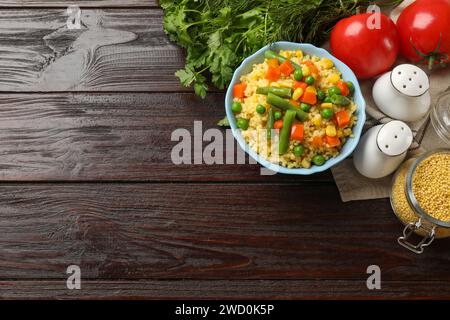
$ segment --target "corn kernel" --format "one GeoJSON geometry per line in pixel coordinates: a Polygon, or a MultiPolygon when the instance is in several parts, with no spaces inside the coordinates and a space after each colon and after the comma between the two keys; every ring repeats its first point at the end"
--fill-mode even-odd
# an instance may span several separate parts
{"type": "Polygon", "coordinates": [[[309,162],[307,159],[303,159],[301,163],[302,165],[302,167],[306,168],[310,168],[311,166],[310,160],[309,162]]]}
{"type": "Polygon", "coordinates": [[[333,104],[331,103],[322,103],[321,106],[323,108],[332,108],[333,106],[333,104]]]}
{"type": "Polygon", "coordinates": [[[296,57],[301,59],[302,57],[303,59],[303,54],[302,50],[297,50],[296,53],[296,57]]]}
{"type": "Polygon", "coordinates": [[[282,57],[289,58],[287,59],[291,58],[291,52],[289,51],[280,51],[280,54],[282,57]]]}
{"type": "Polygon", "coordinates": [[[326,128],[326,135],[331,137],[335,137],[337,133],[336,130],[335,126],[333,125],[328,125],[326,128]]]}
{"type": "Polygon", "coordinates": [[[310,75],[311,73],[309,67],[305,65],[302,65],[302,72],[304,77],[306,77],[310,75]]]}
{"type": "Polygon", "coordinates": [[[319,126],[321,126],[322,122],[321,116],[320,115],[316,115],[315,117],[314,115],[313,121],[312,119],[314,125],[318,127],[319,126]]]}
{"type": "Polygon", "coordinates": [[[297,100],[301,99],[300,98],[303,94],[303,89],[301,88],[297,88],[294,92],[292,98],[297,101],[297,100]]]}
{"type": "Polygon", "coordinates": [[[315,87],[313,86],[308,86],[305,91],[308,92],[312,93],[317,94],[317,91],[315,87]]]}
{"type": "Polygon", "coordinates": [[[321,66],[325,69],[329,69],[333,67],[334,66],[333,61],[327,58],[323,58],[320,63],[321,66]]]}
{"type": "Polygon", "coordinates": [[[337,74],[333,74],[328,77],[328,82],[333,83],[331,84],[335,84],[340,80],[340,76],[337,74]]]}

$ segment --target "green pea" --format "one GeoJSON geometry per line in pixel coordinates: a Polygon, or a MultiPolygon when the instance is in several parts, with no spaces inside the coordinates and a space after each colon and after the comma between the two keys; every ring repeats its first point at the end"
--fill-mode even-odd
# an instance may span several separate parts
{"type": "Polygon", "coordinates": [[[324,101],[326,103],[332,103],[331,96],[330,98],[329,96],[325,98],[324,101]]]}
{"type": "Polygon", "coordinates": [[[293,151],[295,156],[300,157],[304,153],[304,149],[303,145],[298,145],[294,147],[293,151]]]}
{"type": "Polygon", "coordinates": [[[256,108],[256,112],[262,115],[263,114],[266,112],[266,108],[263,106],[264,105],[258,104],[256,108]]]}
{"type": "Polygon", "coordinates": [[[303,73],[301,69],[296,69],[294,73],[294,79],[298,81],[301,81],[303,77],[303,73]]]}
{"type": "Polygon", "coordinates": [[[237,121],[237,127],[245,131],[246,130],[247,130],[249,125],[249,121],[246,119],[242,118],[238,118],[237,121]]]}
{"type": "Polygon", "coordinates": [[[240,113],[242,110],[242,106],[240,102],[233,102],[231,109],[232,109],[233,113],[240,113]]]}
{"type": "Polygon", "coordinates": [[[316,164],[314,165],[320,166],[324,164],[325,162],[325,158],[321,155],[315,155],[312,159],[313,164],[316,164]]]}
{"type": "Polygon", "coordinates": [[[351,81],[347,81],[346,83],[348,88],[349,88],[350,94],[352,94],[353,95],[355,91],[355,87],[353,83],[351,81]]]}
{"type": "Polygon", "coordinates": [[[301,110],[305,112],[309,112],[311,106],[310,105],[305,103],[301,103],[300,108],[301,110]]]}
{"type": "Polygon", "coordinates": [[[315,81],[314,77],[312,76],[308,76],[305,80],[305,82],[309,85],[313,85],[315,81]]]}
{"type": "Polygon", "coordinates": [[[303,77],[303,73],[301,69],[297,69],[296,71],[295,69],[294,75],[294,79],[298,81],[302,81],[303,77]]]}
{"type": "Polygon", "coordinates": [[[326,95],[324,91],[322,90],[318,90],[317,93],[317,98],[321,101],[323,101],[326,97],[326,95]]]}
{"type": "Polygon", "coordinates": [[[275,113],[274,111],[274,116],[275,120],[278,120],[282,118],[282,113],[280,111],[276,111],[275,113]]]}
{"type": "Polygon", "coordinates": [[[332,86],[334,87],[330,87],[328,90],[328,94],[329,96],[336,95],[340,95],[341,93],[340,89],[338,87],[332,86]]]}
{"type": "Polygon", "coordinates": [[[333,110],[330,108],[324,108],[321,112],[321,114],[322,118],[327,119],[327,120],[332,118],[333,114],[333,110]]]}
{"type": "Polygon", "coordinates": [[[330,98],[332,103],[338,105],[342,106],[346,106],[350,104],[351,102],[348,98],[341,95],[332,95],[330,98]]]}

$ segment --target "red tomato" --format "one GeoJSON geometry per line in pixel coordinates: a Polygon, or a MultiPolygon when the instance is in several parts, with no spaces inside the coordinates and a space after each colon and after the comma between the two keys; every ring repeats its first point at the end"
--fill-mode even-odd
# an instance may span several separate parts
{"type": "Polygon", "coordinates": [[[402,55],[413,62],[423,62],[428,63],[430,68],[436,63],[443,63],[449,61],[450,51],[450,0],[417,0],[403,10],[398,19],[397,23],[400,40],[400,47],[402,55]]]}
{"type": "Polygon", "coordinates": [[[345,63],[351,68],[358,78],[363,79],[370,78],[389,70],[394,63],[398,54],[399,48],[399,41],[396,27],[392,20],[383,14],[380,14],[380,28],[369,29],[367,22],[372,13],[366,13],[364,14],[359,14],[340,20],[332,30],[330,39],[330,43],[332,54],[345,63]]]}

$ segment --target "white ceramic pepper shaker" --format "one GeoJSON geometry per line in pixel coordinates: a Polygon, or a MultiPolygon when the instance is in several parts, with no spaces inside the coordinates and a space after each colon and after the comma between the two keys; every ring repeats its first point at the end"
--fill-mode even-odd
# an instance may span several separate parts
{"type": "Polygon", "coordinates": [[[379,178],[387,176],[396,170],[398,166],[402,163],[406,156],[407,151],[411,144],[413,139],[413,135],[411,130],[408,125],[401,121],[394,120],[382,125],[374,126],[363,135],[356,150],[353,155],[353,161],[356,168],[361,174],[369,178],[379,178]]]}
{"type": "Polygon", "coordinates": [[[425,72],[417,66],[409,64],[401,64],[396,67],[390,72],[383,74],[375,83],[373,89],[373,97],[376,104],[381,111],[393,119],[409,122],[417,121],[426,116],[429,110],[431,104],[431,100],[429,90],[429,79],[425,72]]]}

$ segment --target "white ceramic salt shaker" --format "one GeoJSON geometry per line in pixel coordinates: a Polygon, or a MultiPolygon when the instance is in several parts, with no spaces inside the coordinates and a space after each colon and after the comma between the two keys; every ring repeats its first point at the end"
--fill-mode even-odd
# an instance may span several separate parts
{"type": "Polygon", "coordinates": [[[426,116],[429,110],[431,104],[431,100],[429,90],[429,79],[425,72],[417,66],[410,64],[401,64],[396,67],[390,72],[383,74],[375,83],[373,89],[373,97],[376,104],[381,111],[390,117],[399,120],[409,122],[417,121],[426,116]]]}
{"type": "Polygon", "coordinates": [[[395,171],[405,158],[407,151],[411,144],[413,139],[413,135],[411,130],[408,125],[401,121],[394,120],[382,125],[374,126],[363,135],[353,155],[353,161],[356,168],[362,175],[374,179],[384,177],[395,171]]]}

